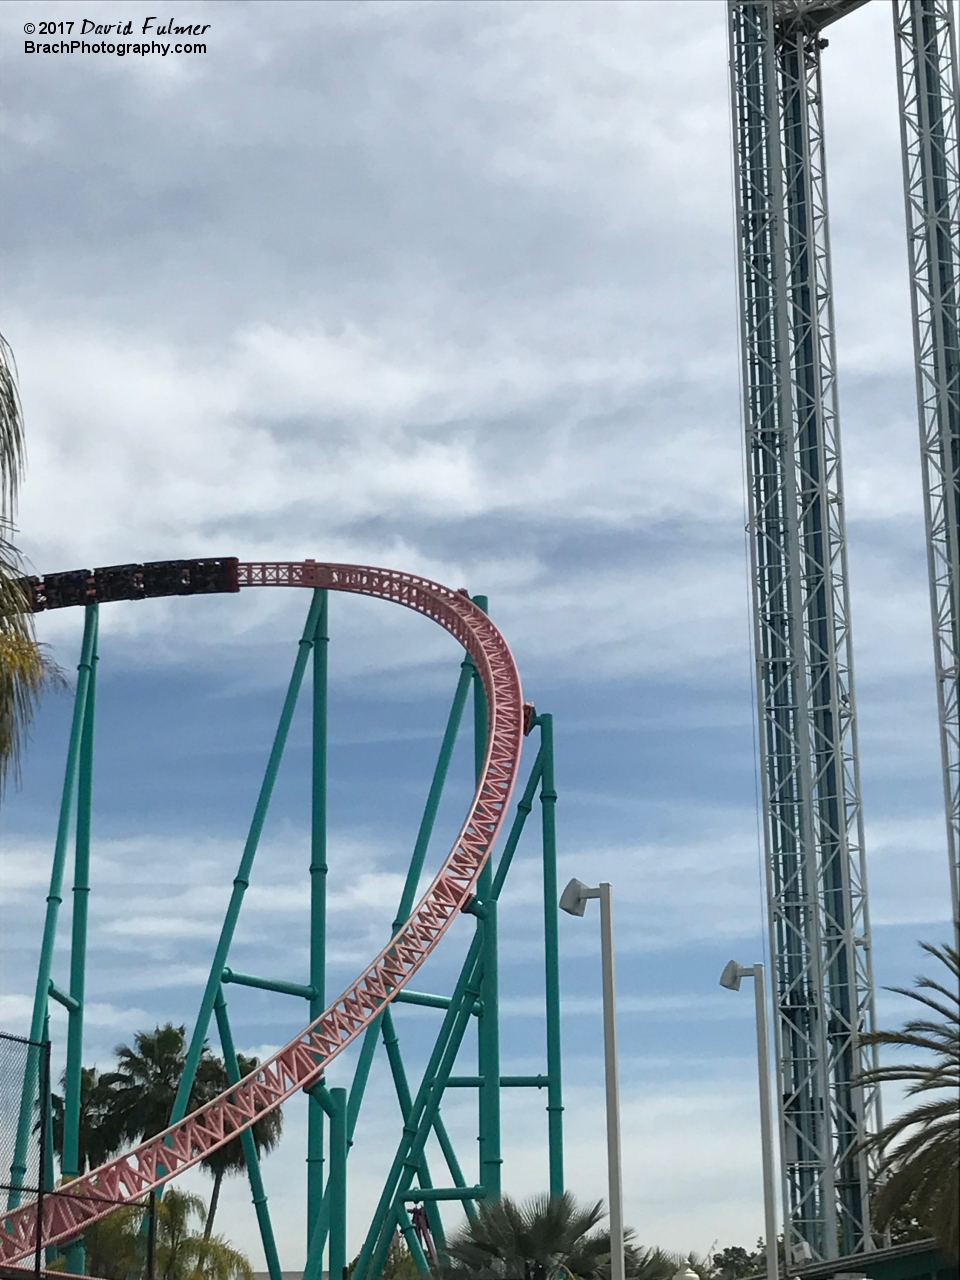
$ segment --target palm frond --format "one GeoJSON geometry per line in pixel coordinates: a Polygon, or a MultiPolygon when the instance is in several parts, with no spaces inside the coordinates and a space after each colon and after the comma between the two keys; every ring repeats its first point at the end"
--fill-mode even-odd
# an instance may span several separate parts
{"type": "MultiPolygon", "coordinates": [[[[928,977],[918,977],[914,989],[893,988],[938,1015],[940,1022],[926,1017],[909,1020],[900,1031],[879,1031],[863,1037],[864,1045],[919,1050],[929,1055],[928,1061],[884,1064],[860,1075],[863,1084],[905,1083],[907,1098],[934,1093],[938,1095],[907,1109],[866,1140],[862,1149],[872,1150],[877,1158],[873,1208],[875,1220],[881,1230],[904,1212],[934,1235],[943,1254],[953,1263],[960,1259],[960,1165],[957,1159],[960,1135],[960,997],[942,983],[928,977]]],[[[924,952],[941,962],[955,979],[960,979],[960,957],[956,948],[923,943],[924,952]]]]}
{"type": "Polygon", "coordinates": [[[63,674],[35,638],[29,600],[22,584],[22,569],[17,551],[7,536],[8,526],[0,521],[0,794],[9,775],[18,781],[21,754],[39,697],[46,688],[65,685],[63,674]]]}
{"type": "Polygon", "coordinates": [[[25,446],[22,409],[17,385],[16,366],[11,347],[0,334],[0,520],[5,523],[11,519],[15,510],[17,494],[25,463],[25,446]]]}

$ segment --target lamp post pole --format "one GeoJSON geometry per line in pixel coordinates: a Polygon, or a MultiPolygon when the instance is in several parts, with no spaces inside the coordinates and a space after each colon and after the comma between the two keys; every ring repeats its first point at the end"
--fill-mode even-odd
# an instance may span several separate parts
{"type": "Polygon", "coordinates": [[[767,1280],[778,1280],[779,1270],[777,1239],[776,1201],[772,1121],[771,1116],[767,1016],[764,967],[762,962],[748,968],[731,960],[724,969],[720,979],[721,986],[738,991],[743,977],[753,977],[754,983],[759,1089],[763,1190],[764,1198],[766,1270],[767,1280]]]}
{"type": "Polygon", "coordinates": [[[572,915],[583,916],[587,899],[597,898],[600,903],[602,989],[605,1070],[606,1124],[611,1252],[611,1280],[625,1280],[624,1234],[622,1202],[622,1165],[614,955],[612,898],[612,886],[607,881],[592,889],[574,878],[566,887],[560,899],[560,907],[572,915]]]}

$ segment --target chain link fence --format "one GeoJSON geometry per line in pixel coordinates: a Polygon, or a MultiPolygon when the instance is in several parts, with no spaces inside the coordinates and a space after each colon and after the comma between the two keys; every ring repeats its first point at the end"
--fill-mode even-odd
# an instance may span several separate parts
{"type": "MultiPolygon", "coordinates": [[[[56,1187],[54,1179],[50,1059],[50,1044],[0,1032],[0,1231],[3,1227],[3,1211],[23,1204],[36,1203],[38,1215],[42,1218],[44,1201],[59,1195],[72,1194],[65,1186],[56,1187]]],[[[49,1270],[44,1264],[44,1250],[38,1237],[36,1253],[13,1264],[0,1264],[0,1280],[24,1280],[32,1274],[38,1279],[55,1280],[62,1274],[62,1257],[49,1270]]],[[[152,1193],[136,1205],[149,1222],[149,1232],[144,1236],[142,1268],[145,1280],[152,1280],[156,1225],[156,1197],[152,1193]]],[[[122,1209],[128,1202],[94,1194],[87,1198],[122,1209]]]]}
{"type": "MultiPolygon", "coordinates": [[[[44,1167],[48,1158],[48,1117],[50,1113],[50,1044],[0,1032],[0,1209],[13,1208],[25,1201],[42,1201],[44,1194],[44,1167]]],[[[42,1252],[39,1246],[34,1257],[23,1259],[15,1270],[22,1272],[33,1270],[38,1276],[42,1267],[42,1252]]]]}

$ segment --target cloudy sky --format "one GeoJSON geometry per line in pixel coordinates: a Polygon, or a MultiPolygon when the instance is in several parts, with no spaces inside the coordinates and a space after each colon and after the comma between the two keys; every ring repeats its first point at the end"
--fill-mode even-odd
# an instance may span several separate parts
{"type": "MultiPolygon", "coordinates": [[[[159,20],[210,23],[205,55],[25,54],[25,22],[144,20],[149,3],[48,3],[3,5],[4,328],[18,359],[30,449],[20,515],[22,549],[36,571],[203,554],[357,561],[406,569],[484,594],[515,652],[528,698],[557,718],[561,878],[611,879],[617,895],[627,1217],[644,1243],[696,1250],[753,1241],[762,1230],[751,1006],[716,985],[724,962],[763,957],[743,496],[724,6],[719,0],[633,2],[166,3],[159,20]]],[[[825,58],[833,240],[864,793],[879,981],[907,983],[921,962],[915,940],[945,938],[948,904],[923,541],[889,5],[872,3],[832,28],[825,58]]],[[[102,1067],[138,1029],[193,1019],[308,603],[301,592],[106,607],[103,611],[86,1060],[102,1067]]],[[[460,662],[455,646],[423,620],[377,603],[333,597],[331,612],[331,988],[344,983],[383,942],[460,662]]],[[[26,1029],[71,703],[67,694],[48,698],[2,821],[4,915],[2,1027],[26,1029]]],[[[308,722],[297,719],[233,954],[234,967],[305,982],[308,722]]],[[[562,919],[568,1183],[583,1198],[605,1194],[596,922],[562,919]]],[[[518,860],[503,903],[504,1070],[535,1073],[543,1064],[535,840],[518,860]]],[[[357,1248],[400,1126],[383,1066],[377,1067],[350,1164],[350,1248],[357,1248]]],[[[285,1145],[264,1167],[285,1268],[303,1264],[303,1108],[289,1104],[285,1145]]],[[[505,1188],[523,1195],[546,1186],[545,1100],[517,1093],[505,1101],[505,1188]]],[[[302,1025],[296,1001],[232,989],[238,1047],[263,1055],[302,1025]]],[[[220,1226],[263,1265],[243,1182],[226,1186],[220,1226]]],[[[82,616],[68,611],[39,619],[38,631],[64,669],[75,668],[82,616]]],[[[434,1015],[405,1008],[397,1020],[412,1065],[422,1060],[434,1015]]],[[[465,1095],[446,1109],[470,1178],[475,1130],[465,1095]]],[[[433,856],[458,822],[470,763],[462,751],[433,856]]],[[[417,984],[448,990],[466,927],[417,984]]],[[[880,1019],[897,1020],[904,1002],[881,994],[880,1019]]]]}

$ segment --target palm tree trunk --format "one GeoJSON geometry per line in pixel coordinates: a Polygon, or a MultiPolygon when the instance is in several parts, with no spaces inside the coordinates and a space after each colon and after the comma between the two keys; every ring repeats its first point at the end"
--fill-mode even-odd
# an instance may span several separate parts
{"type": "Polygon", "coordinates": [[[217,1209],[221,1186],[224,1174],[224,1169],[218,1169],[215,1175],[212,1193],[204,1231],[204,1239],[208,1239],[211,1234],[215,1215],[217,1209]]]}

